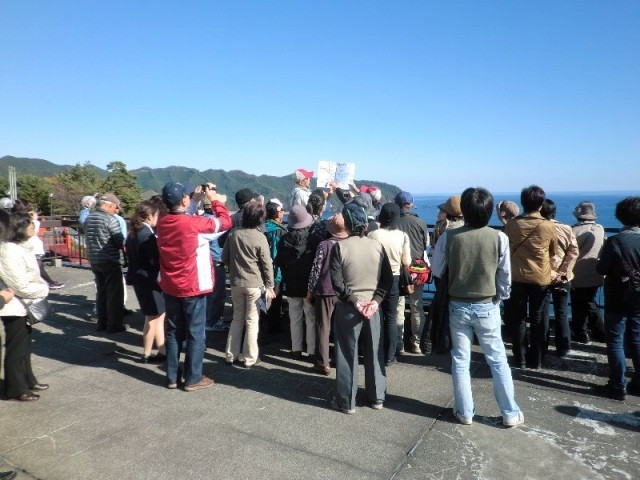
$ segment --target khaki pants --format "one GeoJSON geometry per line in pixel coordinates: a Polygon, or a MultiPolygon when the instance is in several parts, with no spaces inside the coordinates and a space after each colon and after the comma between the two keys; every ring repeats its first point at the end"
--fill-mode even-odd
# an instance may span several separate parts
{"type": "Polygon", "coordinates": [[[412,330],[410,342],[412,346],[419,348],[421,335],[425,322],[425,314],[423,308],[422,294],[424,286],[416,286],[414,293],[406,297],[401,296],[399,299],[397,312],[398,340],[397,350],[400,351],[404,349],[404,329],[405,317],[404,313],[405,309],[405,298],[409,299],[410,314],[412,330]]]}
{"type": "Polygon", "coordinates": [[[233,305],[233,319],[230,327],[225,351],[226,355],[226,360],[231,362],[237,359],[244,362],[247,366],[253,365],[258,360],[258,342],[259,320],[259,312],[258,301],[261,295],[261,288],[231,287],[231,293],[233,305]],[[242,332],[246,325],[243,348],[242,332]]]}
{"type": "Polygon", "coordinates": [[[288,297],[292,350],[295,352],[302,351],[303,345],[303,340],[305,337],[305,329],[306,331],[306,336],[307,352],[310,356],[315,354],[316,336],[316,324],[314,307],[302,297],[288,297]]]}

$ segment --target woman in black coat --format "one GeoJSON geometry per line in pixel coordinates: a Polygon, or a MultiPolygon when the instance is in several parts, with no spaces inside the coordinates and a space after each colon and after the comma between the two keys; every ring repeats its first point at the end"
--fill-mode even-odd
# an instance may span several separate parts
{"type": "Polygon", "coordinates": [[[136,208],[131,221],[131,228],[126,243],[126,250],[129,264],[127,276],[127,284],[132,285],[139,303],[141,310],[145,317],[145,321],[143,333],[143,354],[141,360],[144,364],[150,362],[157,363],[163,361],[166,357],[164,328],[165,306],[163,294],[157,282],[159,271],[159,254],[156,237],[154,231],[160,212],[160,205],[151,201],[143,201],[136,208]],[[158,351],[157,355],[152,357],[151,352],[155,341],[158,351]]]}

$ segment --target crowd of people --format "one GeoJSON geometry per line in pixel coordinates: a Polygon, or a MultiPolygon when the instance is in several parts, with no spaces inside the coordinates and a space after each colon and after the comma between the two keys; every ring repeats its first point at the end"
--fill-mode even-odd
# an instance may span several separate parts
{"type": "MultiPolygon", "coordinates": [[[[471,424],[475,413],[470,378],[471,349],[475,336],[492,372],[495,398],[507,428],[524,423],[524,416],[515,399],[511,368],[542,369],[550,346],[549,310],[553,302],[555,355],[569,356],[573,343],[605,342],[610,370],[609,383],[595,387],[598,393],[617,400],[640,393],[640,197],[629,197],[617,203],[615,216],[623,226],[620,233],[607,239],[591,202],[581,202],[574,211],[577,223],[571,227],[555,220],[556,206],[537,185],[522,189],[519,206],[511,201],[495,202],[491,193],[484,188],[469,188],[441,204],[433,232],[415,212],[413,195],[402,190],[389,202],[383,202],[380,189],[372,186],[310,189],[311,171],[295,170],[287,222],[283,202],[276,198],[266,200],[246,187],[234,194],[238,210],[231,215],[223,196],[211,182],[190,190],[178,182],[167,182],[161,194],[138,204],[127,228],[117,217],[121,201],[113,193],[84,197],[81,214],[87,252],[96,285],[97,331],[115,335],[128,329],[124,322],[126,285],[132,286],[144,317],[141,363],[166,363],[166,387],[191,392],[213,386],[215,382],[202,372],[207,330],[220,330],[226,299],[226,283],[228,277],[233,308],[224,354],[227,365],[252,368],[261,363],[260,346],[269,334],[279,332],[287,299],[292,358],[309,361],[314,372],[328,376],[335,364],[335,391],[329,406],[346,414],[355,412],[359,361],[364,365],[366,395],[371,408],[383,409],[387,387],[387,370],[395,365],[400,355],[430,353],[433,345],[446,345],[451,355],[454,398],[453,414],[463,425],[471,424]],[[446,306],[425,316],[422,285],[410,271],[415,262],[431,266],[436,287],[446,306]],[[340,211],[326,219],[325,209],[331,197],[341,204],[340,211]],[[636,369],[627,385],[625,348],[636,369]],[[604,318],[596,301],[596,290],[604,284],[604,318]],[[503,327],[513,346],[509,362],[502,335],[503,327]],[[499,230],[488,226],[494,211],[503,225],[499,230]],[[405,310],[408,306],[410,332],[405,332],[405,310]],[[129,267],[123,276],[124,256],[129,267]]],[[[43,275],[30,240],[36,233],[35,219],[22,208],[0,210],[0,316],[5,327],[5,395],[11,399],[33,402],[48,385],[37,382],[31,367],[29,302],[47,296],[53,281],[43,275]]]]}

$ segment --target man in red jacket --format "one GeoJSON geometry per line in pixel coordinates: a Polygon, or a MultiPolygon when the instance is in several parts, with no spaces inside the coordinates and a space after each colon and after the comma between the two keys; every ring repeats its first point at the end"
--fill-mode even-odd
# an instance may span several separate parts
{"type": "MultiPolygon", "coordinates": [[[[206,321],[206,295],[212,292],[215,281],[226,281],[215,277],[209,247],[211,234],[225,231],[231,227],[229,212],[223,202],[224,198],[213,190],[207,189],[204,193],[211,204],[215,217],[192,216],[187,213],[190,203],[190,198],[183,185],[176,182],[168,182],[162,190],[162,199],[170,211],[157,222],[156,231],[160,256],[160,269],[159,284],[164,294],[166,311],[167,388],[173,389],[177,387],[180,380],[179,359],[183,343],[186,339],[184,370],[184,391],[199,390],[213,385],[214,381],[203,375],[202,370],[206,337],[205,327],[206,321]]],[[[195,196],[197,202],[203,194],[198,186],[195,196]]]]}

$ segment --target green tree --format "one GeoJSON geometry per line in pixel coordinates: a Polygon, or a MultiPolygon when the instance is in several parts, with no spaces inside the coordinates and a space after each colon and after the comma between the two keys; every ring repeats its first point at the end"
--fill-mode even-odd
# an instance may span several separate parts
{"type": "Polygon", "coordinates": [[[128,216],[132,214],[136,206],[142,200],[142,190],[136,180],[136,176],[130,173],[123,162],[117,161],[107,164],[107,170],[108,174],[103,186],[102,193],[107,192],[112,192],[121,200],[124,213],[128,216]]]}
{"type": "Polygon", "coordinates": [[[105,181],[101,174],[100,170],[88,162],[84,164],[78,164],[52,177],[51,182],[53,195],[51,199],[53,207],[53,211],[54,215],[77,215],[80,208],[80,203],[82,198],[87,195],[93,195],[101,192],[105,181]]]}
{"type": "Polygon", "coordinates": [[[52,192],[52,185],[50,179],[41,177],[31,174],[23,174],[17,176],[17,184],[18,198],[29,203],[43,213],[48,215],[50,213],[51,203],[50,193],[52,192]]]}

